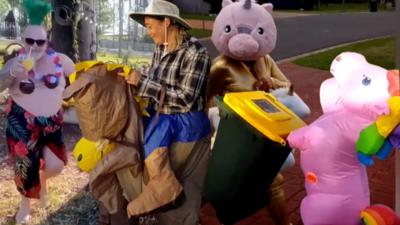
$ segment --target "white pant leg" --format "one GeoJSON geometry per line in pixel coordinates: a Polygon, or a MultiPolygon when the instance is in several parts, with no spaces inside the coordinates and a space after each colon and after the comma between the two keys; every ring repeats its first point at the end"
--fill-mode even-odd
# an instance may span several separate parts
{"type": "Polygon", "coordinates": [[[294,152],[290,152],[288,156],[282,166],[281,165],[280,171],[285,171],[289,169],[295,165],[295,159],[293,153],[294,152]]]}
{"type": "Polygon", "coordinates": [[[209,109],[208,116],[215,131],[219,130],[218,129],[219,124],[220,120],[219,111],[218,107],[212,107],[209,109]]]}
{"type": "Polygon", "coordinates": [[[279,101],[291,110],[298,116],[303,119],[308,116],[310,115],[310,109],[304,101],[295,93],[294,92],[292,96],[288,94],[288,89],[286,88],[280,88],[271,91],[271,94],[275,96],[279,101]]]}

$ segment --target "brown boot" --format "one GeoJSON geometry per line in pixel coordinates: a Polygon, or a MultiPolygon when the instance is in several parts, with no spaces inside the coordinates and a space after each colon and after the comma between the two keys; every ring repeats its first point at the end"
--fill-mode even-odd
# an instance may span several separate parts
{"type": "Polygon", "coordinates": [[[270,202],[268,206],[268,210],[271,218],[272,218],[276,225],[289,225],[291,224],[289,218],[286,205],[286,199],[284,194],[283,183],[284,185],[284,180],[283,176],[279,173],[278,173],[271,185],[269,190],[270,202]]]}
{"type": "Polygon", "coordinates": [[[139,194],[139,196],[129,203],[127,209],[129,217],[134,216],[138,216],[143,214],[148,213],[176,200],[183,190],[182,186],[176,178],[170,166],[169,158],[168,153],[168,149],[164,147],[165,148],[159,148],[154,151],[145,159],[144,164],[149,176],[149,181],[146,187],[144,187],[143,192],[139,194]]]}

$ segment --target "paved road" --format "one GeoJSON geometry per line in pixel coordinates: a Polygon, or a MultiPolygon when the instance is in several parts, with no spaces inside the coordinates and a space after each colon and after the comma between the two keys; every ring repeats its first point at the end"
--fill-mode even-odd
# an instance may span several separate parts
{"type": "MultiPolygon", "coordinates": [[[[280,60],[296,56],[313,51],[341,44],[355,41],[365,39],[383,36],[393,35],[395,30],[395,24],[399,24],[400,21],[396,21],[396,16],[394,12],[384,12],[372,13],[367,12],[363,13],[341,13],[294,17],[286,18],[275,18],[278,34],[278,39],[276,47],[271,54],[275,60],[280,60]]],[[[208,49],[211,56],[214,57],[219,54],[209,39],[203,39],[202,42],[208,49]]]]}

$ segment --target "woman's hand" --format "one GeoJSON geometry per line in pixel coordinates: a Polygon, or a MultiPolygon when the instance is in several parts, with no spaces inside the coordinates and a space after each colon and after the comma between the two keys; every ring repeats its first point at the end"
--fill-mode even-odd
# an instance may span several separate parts
{"type": "Polygon", "coordinates": [[[277,78],[272,78],[272,89],[283,88],[287,88],[291,89],[289,88],[293,85],[288,81],[286,81],[275,79],[277,78]]]}
{"type": "Polygon", "coordinates": [[[17,61],[15,61],[11,67],[10,70],[10,75],[17,78],[17,79],[21,79],[20,80],[28,78],[27,71],[25,67],[21,62],[17,61]]]}
{"type": "Polygon", "coordinates": [[[257,90],[261,90],[267,92],[269,92],[272,87],[273,89],[273,86],[272,81],[270,77],[264,77],[266,78],[262,77],[264,78],[260,79],[254,83],[254,89],[257,90]]]}
{"type": "Polygon", "coordinates": [[[142,75],[141,73],[133,69],[125,78],[128,84],[134,85],[137,86],[142,75]]]}

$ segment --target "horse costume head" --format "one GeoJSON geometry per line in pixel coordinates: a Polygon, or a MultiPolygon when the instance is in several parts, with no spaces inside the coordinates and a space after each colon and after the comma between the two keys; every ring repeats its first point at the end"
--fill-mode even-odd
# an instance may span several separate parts
{"type": "Polygon", "coordinates": [[[142,133],[141,116],[138,104],[134,99],[131,93],[130,88],[122,76],[117,75],[118,71],[128,70],[122,66],[112,65],[94,61],[86,61],[76,65],[77,73],[70,76],[71,84],[64,93],[64,99],[69,99],[73,97],[73,106],[76,110],[83,138],[75,147],[74,154],[80,168],[89,173],[103,157],[112,150],[111,146],[115,143],[119,143],[123,145],[134,146],[140,150],[142,133]]]}
{"type": "Polygon", "coordinates": [[[83,170],[90,173],[90,183],[91,191],[97,199],[99,199],[111,214],[116,213],[124,200],[132,201],[141,190],[141,180],[143,145],[142,137],[143,133],[141,114],[138,103],[134,100],[131,90],[124,77],[117,75],[122,71],[129,75],[130,70],[126,67],[93,61],[87,61],[76,65],[77,73],[70,76],[71,85],[66,88],[63,97],[67,100],[73,97],[74,101],[73,106],[76,110],[83,137],[75,146],[74,155],[79,167],[83,170]]]}

